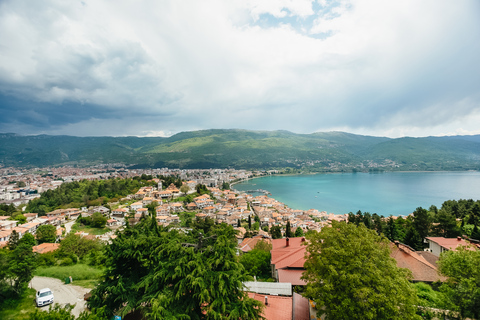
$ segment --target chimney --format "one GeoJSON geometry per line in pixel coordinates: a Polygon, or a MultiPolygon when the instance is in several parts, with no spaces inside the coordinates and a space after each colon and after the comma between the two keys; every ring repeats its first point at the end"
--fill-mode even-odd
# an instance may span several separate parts
{"type": "Polygon", "coordinates": [[[305,242],[306,241],[304,237],[302,237],[301,242],[305,242]]]}
{"type": "Polygon", "coordinates": [[[459,236],[457,236],[457,240],[460,241],[463,239],[459,236]]]}
{"type": "Polygon", "coordinates": [[[289,245],[289,239],[287,236],[286,241],[286,247],[290,246],[289,245]]]}
{"type": "Polygon", "coordinates": [[[265,305],[268,305],[268,296],[265,296],[265,305]]]}
{"type": "Polygon", "coordinates": [[[397,247],[399,246],[399,242],[400,241],[396,240],[394,242],[397,247]]]}

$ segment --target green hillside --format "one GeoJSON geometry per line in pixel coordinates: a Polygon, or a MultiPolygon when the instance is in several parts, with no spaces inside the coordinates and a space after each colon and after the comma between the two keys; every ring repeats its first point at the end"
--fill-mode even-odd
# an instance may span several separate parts
{"type": "Polygon", "coordinates": [[[269,169],[290,167],[309,171],[390,170],[460,170],[480,168],[480,136],[433,137],[392,139],[383,137],[364,136],[341,132],[321,132],[310,134],[297,134],[286,131],[254,131],[233,129],[229,130],[214,129],[179,133],[169,138],[109,137],[40,136],[22,136],[14,134],[0,134],[0,164],[7,166],[48,166],[74,164],[83,166],[104,163],[120,163],[136,167],[207,168],[269,169]]]}

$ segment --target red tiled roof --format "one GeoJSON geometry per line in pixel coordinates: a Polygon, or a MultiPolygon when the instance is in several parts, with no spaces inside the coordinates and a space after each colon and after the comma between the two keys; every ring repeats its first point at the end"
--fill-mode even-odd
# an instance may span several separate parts
{"type": "MultiPolygon", "coordinates": [[[[469,246],[472,244],[461,238],[454,238],[434,237],[426,237],[426,239],[436,243],[440,246],[445,248],[449,250],[455,250],[457,247],[462,246],[469,246]]],[[[474,250],[473,246],[471,250],[474,250]]]]}
{"type": "Polygon", "coordinates": [[[422,256],[410,248],[402,244],[394,245],[396,244],[390,243],[392,251],[390,256],[394,258],[397,262],[398,267],[403,268],[409,269],[412,273],[414,281],[418,281],[433,282],[440,280],[445,280],[445,278],[439,275],[437,267],[429,262],[422,256]]]}
{"type": "MultiPolygon", "coordinates": [[[[262,314],[267,320],[292,320],[292,297],[272,296],[268,295],[268,304],[264,308],[262,314]]],[[[248,296],[265,304],[265,295],[256,293],[250,293],[249,291],[248,296]]]]}
{"type": "Polygon", "coordinates": [[[286,239],[276,239],[272,240],[271,263],[274,264],[276,269],[284,268],[288,267],[293,268],[303,268],[305,261],[306,246],[302,244],[305,242],[304,237],[297,237],[295,238],[289,238],[289,246],[286,246],[286,239]]]}
{"type": "Polygon", "coordinates": [[[44,243],[33,247],[32,246],[33,252],[43,254],[41,253],[46,253],[54,251],[58,249],[60,245],[59,243],[44,243]]]}
{"type": "Polygon", "coordinates": [[[271,243],[271,239],[265,238],[261,236],[256,236],[252,238],[245,238],[239,245],[240,250],[245,253],[251,251],[255,246],[258,242],[263,240],[267,242],[267,243],[271,243]]]}
{"type": "Polygon", "coordinates": [[[293,293],[294,309],[295,320],[309,320],[310,318],[310,312],[309,303],[308,299],[307,299],[300,295],[296,293],[293,293]]]}
{"type": "Polygon", "coordinates": [[[278,269],[278,282],[285,283],[290,283],[293,285],[306,285],[305,281],[301,279],[302,273],[306,270],[302,269],[278,269]]]}

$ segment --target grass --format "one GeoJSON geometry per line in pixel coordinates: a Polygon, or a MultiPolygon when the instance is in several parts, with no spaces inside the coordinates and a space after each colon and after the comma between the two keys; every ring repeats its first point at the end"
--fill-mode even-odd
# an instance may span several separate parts
{"type": "Polygon", "coordinates": [[[87,288],[93,288],[95,284],[100,278],[104,270],[97,268],[88,265],[79,263],[75,265],[69,266],[61,266],[41,267],[36,270],[35,275],[37,276],[50,277],[59,279],[63,281],[70,276],[72,276],[73,284],[86,287],[87,288]]]}
{"type": "Polygon", "coordinates": [[[84,226],[76,222],[76,223],[73,224],[72,229],[73,232],[79,232],[79,231],[87,233],[94,235],[102,235],[112,230],[106,227],[102,228],[94,228],[86,226],[84,226]]]}
{"type": "Polygon", "coordinates": [[[35,311],[36,308],[34,300],[35,298],[35,289],[28,288],[21,298],[16,300],[2,301],[3,304],[0,305],[0,319],[5,320],[25,320],[29,318],[28,314],[35,311]]]}

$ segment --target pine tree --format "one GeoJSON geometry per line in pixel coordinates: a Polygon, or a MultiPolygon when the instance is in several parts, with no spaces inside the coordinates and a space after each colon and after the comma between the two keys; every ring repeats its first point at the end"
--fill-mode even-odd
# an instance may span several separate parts
{"type": "Polygon", "coordinates": [[[288,237],[292,237],[295,235],[292,233],[290,221],[287,221],[285,236],[288,237]]]}

